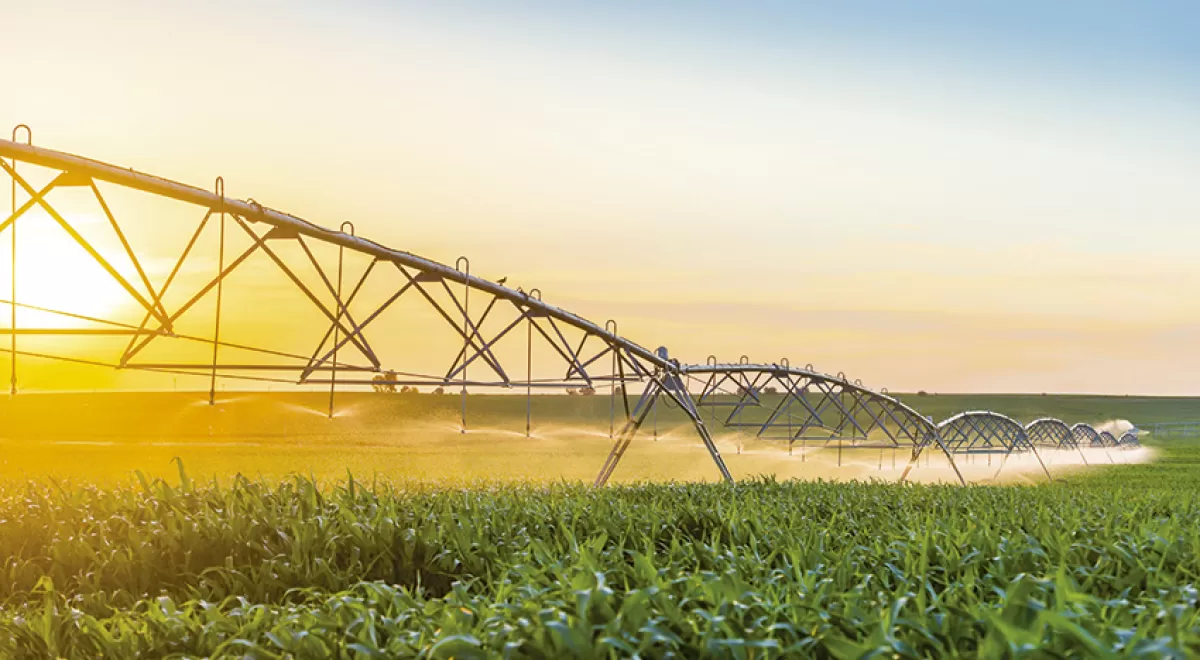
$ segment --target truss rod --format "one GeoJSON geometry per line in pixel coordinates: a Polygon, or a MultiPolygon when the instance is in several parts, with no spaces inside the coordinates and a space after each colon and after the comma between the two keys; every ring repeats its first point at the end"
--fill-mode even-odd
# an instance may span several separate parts
{"type": "MultiPolygon", "coordinates": [[[[659,368],[669,368],[667,364],[651,351],[627,339],[609,333],[602,327],[579,316],[498,284],[459,271],[452,267],[406,252],[394,249],[361,237],[357,237],[317,225],[297,217],[245,201],[228,199],[223,201],[227,212],[254,222],[260,222],[411,268],[421,272],[431,273],[505,299],[534,307],[541,313],[589,333],[616,343],[642,360],[659,368]]],[[[0,156],[99,180],[211,209],[220,208],[222,200],[210,191],[136,171],[62,152],[0,139],[0,156]]]]}

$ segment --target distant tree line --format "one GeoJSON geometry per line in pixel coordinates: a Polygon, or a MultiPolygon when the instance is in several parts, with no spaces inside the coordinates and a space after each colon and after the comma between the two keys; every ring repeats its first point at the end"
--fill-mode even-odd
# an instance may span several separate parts
{"type": "MultiPolygon", "coordinates": [[[[393,370],[389,370],[376,375],[372,379],[372,389],[376,392],[383,393],[415,394],[419,393],[419,389],[415,386],[401,385],[398,389],[396,382],[398,379],[398,374],[393,370]]],[[[434,394],[445,394],[445,389],[440,386],[431,391],[434,394]]]]}
{"type": "MultiPolygon", "coordinates": [[[[372,379],[372,388],[375,392],[382,393],[416,394],[421,391],[415,386],[402,385],[397,387],[398,374],[392,369],[376,375],[372,379]]],[[[569,396],[591,396],[596,394],[595,387],[585,386],[577,388],[570,388],[565,391],[569,396]]],[[[438,386],[431,391],[432,394],[439,395],[446,394],[444,386],[438,386]]],[[[618,386],[618,394],[623,394],[623,388],[618,386]]]]}

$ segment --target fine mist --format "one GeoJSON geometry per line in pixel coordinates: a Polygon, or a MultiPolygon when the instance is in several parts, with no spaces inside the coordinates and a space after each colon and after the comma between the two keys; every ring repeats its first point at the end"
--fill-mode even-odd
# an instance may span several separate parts
{"type": "MultiPolygon", "coordinates": [[[[346,474],[428,482],[482,479],[592,482],[614,446],[609,427],[621,428],[604,397],[533,397],[469,395],[464,433],[460,396],[339,393],[330,419],[328,393],[222,393],[213,406],[202,393],[31,394],[0,401],[6,469],[0,479],[51,477],[90,480],[127,480],[136,469],[154,477],[174,475],[173,459],[181,459],[195,477],[278,476],[296,473],[343,479],[346,474]]],[[[716,447],[736,479],[772,474],[779,479],[896,481],[910,464],[911,447],[864,447],[810,439],[796,441],[789,450],[786,441],[759,439],[748,433],[729,432],[714,423],[716,447]]],[[[677,411],[664,410],[644,426],[625,453],[611,481],[715,481],[721,475],[691,424],[677,411]]],[[[959,472],[971,483],[1045,482],[1045,470],[1032,454],[954,455],[959,472]]],[[[1043,461],[1053,476],[1098,465],[1147,460],[1148,450],[1087,448],[1081,451],[1040,450],[1043,461]]],[[[958,483],[949,458],[936,449],[925,451],[908,474],[908,481],[923,483],[958,483]]],[[[1105,428],[1121,430],[1131,427],[1126,420],[1111,420],[1105,428]]]]}

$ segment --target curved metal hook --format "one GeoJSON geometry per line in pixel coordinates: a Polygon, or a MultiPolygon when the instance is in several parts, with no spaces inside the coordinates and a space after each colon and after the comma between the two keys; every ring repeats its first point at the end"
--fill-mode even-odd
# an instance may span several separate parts
{"type": "Polygon", "coordinates": [[[811,363],[806,363],[805,367],[804,367],[806,371],[813,372],[815,373],[815,368],[813,364],[811,363]]]}
{"type": "Polygon", "coordinates": [[[613,335],[616,335],[618,326],[617,321],[613,319],[608,319],[605,323],[605,331],[613,335]]]}
{"type": "Polygon", "coordinates": [[[739,359],[739,364],[742,365],[746,365],[750,364],[750,360],[748,356],[743,354],[739,359]]]}
{"type": "Polygon", "coordinates": [[[845,373],[841,371],[840,371],[836,374],[836,378],[841,381],[846,382],[847,380],[845,373]]]}
{"type": "Polygon", "coordinates": [[[542,299],[542,295],[540,289],[536,288],[531,288],[527,295],[535,298],[539,301],[543,300],[542,299]]]}
{"type": "Polygon", "coordinates": [[[863,386],[861,379],[855,379],[854,381],[854,385],[861,387],[863,386]]]}
{"type": "Polygon", "coordinates": [[[349,221],[343,221],[340,226],[340,231],[343,233],[349,233],[350,236],[355,236],[355,228],[353,222],[349,221]],[[349,232],[345,231],[348,226],[349,228],[349,232]]]}
{"type": "Polygon", "coordinates": [[[715,366],[718,364],[717,357],[711,354],[706,358],[706,364],[710,366],[715,366]]]}
{"type": "Polygon", "coordinates": [[[12,131],[12,141],[17,143],[17,138],[18,132],[22,129],[24,129],[26,133],[26,144],[32,145],[32,129],[27,125],[22,123],[15,126],[12,131]]]}
{"type": "Polygon", "coordinates": [[[225,183],[222,176],[217,176],[214,183],[214,193],[221,198],[221,206],[218,212],[224,213],[225,199],[225,183]]]}
{"type": "Polygon", "coordinates": [[[780,359],[779,364],[786,368],[790,368],[790,360],[786,357],[784,357],[780,359]]]}

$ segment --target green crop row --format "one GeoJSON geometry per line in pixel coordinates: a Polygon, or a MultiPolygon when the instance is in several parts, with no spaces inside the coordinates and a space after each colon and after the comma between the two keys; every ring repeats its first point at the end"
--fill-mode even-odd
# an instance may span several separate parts
{"type": "Polygon", "coordinates": [[[625,657],[764,657],[799,654],[823,657],[898,656],[1185,657],[1199,653],[1200,506],[1195,499],[1197,452],[1174,449],[1161,466],[1116,466],[1074,481],[1034,487],[968,487],[751,481],[734,484],[646,484],[597,490],[578,485],[470,485],[433,487],[356,483],[318,484],[308,479],[192,484],[181,469],[178,484],[144,480],[127,488],[70,487],[41,483],[0,487],[0,655],[7,657],[159,657],[164,655],[282,657],[625,657]]]}

